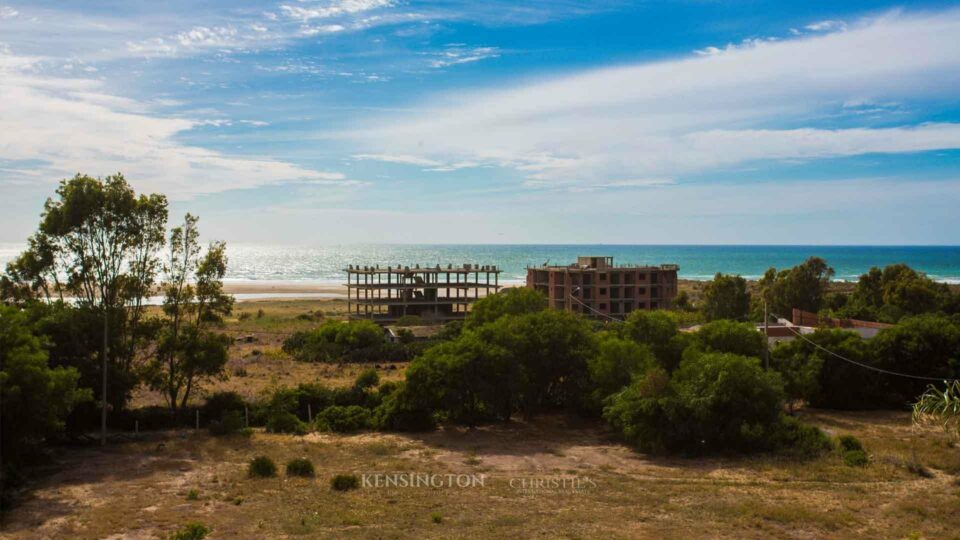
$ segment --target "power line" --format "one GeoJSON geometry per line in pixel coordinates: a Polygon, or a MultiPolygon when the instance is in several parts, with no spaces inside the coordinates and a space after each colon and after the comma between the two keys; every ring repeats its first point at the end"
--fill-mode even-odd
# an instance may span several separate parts
{"type": "Polygon", "coordinates": [[[569,296],[571,299],[576,301],[584,307],[593,312],[601,316],[617,322],[623,322],[623,320],[609,315],[599,311],[593,308],[584,302],[570,294],[569,296]]]}
{"type": "MultiPolygon", "coordinates": [[[[784,325],[800,339],[829,354],[839,359],[857,366],[870,370],[889,375],[920,380],[943,382],[954,382],[958,380],[941,377],[930,377],[901,373],[887,370],[852,360],[830,350],[809,339],[791,325],[784,325]]],[[[781,318],[774,314],[773,317],[781,318]]]]}

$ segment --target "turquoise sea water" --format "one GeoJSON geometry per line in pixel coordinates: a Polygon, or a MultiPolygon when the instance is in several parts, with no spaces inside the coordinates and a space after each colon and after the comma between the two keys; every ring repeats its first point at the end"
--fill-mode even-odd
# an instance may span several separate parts
{"type": "MultiPolygon", "coordinates": [[[[229,265],[228,280],[313,281],[327,283],[342,283],[346,277],[342,271],[348,264],[392,266],[401,265],[493,264],[502,268],[502,282],[517,282],[525,279],[527,265],[573,263],[578,255],[613,256],[615,263],[661,264],[672,263],[679,265],[681,279],[709,280],[716,272],[739,274],[748,278],[760,277],[768,267],[785,268],[799,263],[810,256],[822,256],[836,271],[835,280],[855,280],[872,266],[882,266],[893,263],[905,263],[940,281],[960,283],[960,246],[772,246],[612,245],[358,245],[314,247],[238,244],[228,245],[229,265]]],[[[23,246],[0,245],[0,263],[6,264],[23,246]]]]}

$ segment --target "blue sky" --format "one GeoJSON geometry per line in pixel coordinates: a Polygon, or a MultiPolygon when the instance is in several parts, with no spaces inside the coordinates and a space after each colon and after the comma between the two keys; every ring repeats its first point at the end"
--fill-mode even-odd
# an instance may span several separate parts
{"type": "Polygon", "coordinates": [[[313,244],[396,242],[455,243],[667,243],[958,244],[960,215],[960,3],[697,1],[641,2],[408,2],[385,0],[306,0],[195,2],[0,2],[0,241],[18,242],[33,231],[43,204],[60,179],[79,171],[98,176],[122,170],[138,190],[165,192],[173,199],[172,212],[200,214],[203,235],[232,241],[313,244]]]}

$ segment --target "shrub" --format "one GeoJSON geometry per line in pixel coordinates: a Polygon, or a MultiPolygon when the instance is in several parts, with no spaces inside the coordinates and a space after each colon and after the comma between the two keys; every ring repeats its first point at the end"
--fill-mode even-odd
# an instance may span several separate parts
{"type": "Polygon", "coordinates": [[[437,427],[432,410],[420,402],[417,396],[410,395],[405,389],[405,383],[399,383],[395,390],[383,397],[381,405],[377,407],[372,416],[372,425],[378,429],[388,431],[411,432],[432,431],[437,427]]]}
{"type": "Polygon", "coordinates": [[[359,478],[353,474],[338,474],[331,479],[331,487],[337,491],[346,491],[356,489],[359,487],[359,478]]]}
{"type": "Polygon", "coordinates": [[[375,387],[379,384],[380,380],[379,376],[374,368],[368,368],[359,374],[355,382],[354,386],[363,389],[375,387]]]}
{"type": "Polygon", "coordinates": [[[263,309],[258,309],[257,311],[256,318],[259,319],[263,318],[265,315],[265,313],[263,309]]]}
{"type": "Polygon", "coordinates": [[[406,326],[417,326],[422,324],[422,320],[420,316],[414,315],[405,315],[396,320],[395,326],[403,327],[406,326]]]}
{"type": "Polygon", "coordinates": [[[201,408],[201,419],[216,420],[223,420],[226,413],[231,412],[243,413],[247,404],[241,395],[236,392],[230,391],[223,391],[214,393],[208,397],[201,408]]]}
{"type": "Polygon", "coordinates": [[[186,499],[191,501],[195,501],[199,499],[199,490],[195,489],[190,489],[187,493],[186,499]]]}
{"type": "Polygon", "coordinates": [[[318,428],[322,431],[347,432],[352,432],[371,427],[371,421],[370,410],[361,407],[353,405],[348,407],[334,406],[326,408],[317,415],[316,423],[318,428]]]}
{"type": "Polygon", "coordinates": [[[869,461],[866,453],[861,450],[850,450],[843,453],[844,463],[849,466],[863,467],[867,465],[869,461]]]}
{"type": "Polygon", "coordinates": [[[742,323],[726,320],[717,320],[703,325],[696,334],[697,340],[706,351],[729,353],[752,357],[762,357],[765,344],[765,340],[763,334],[757,331],[756,327],[749,323],[742,323]]]}
{"type": "Polygon", "coordinates": [[[430,516],[433,523],[438,524],[442,523],[443,519],[442,515],[438,512],[432,512],[430,516]]]}
{"type": "Polygon", "coordinates": [[[259,477],[263,478],[276,476],[277,472],[277,468],[273,460],[266,456],[257,456],[249,463],[248,470],[248,475],[251,477],[259,477]]]}
{"type": "Polygon", "coordinates": [[[782,453],[799,458],[814,458],[831,449],[833,445],[830,439],[820,429],[815,426],[804,424],[794,417],[782,415],[780,424],[775,430],[770,440],[769,447],[782,453]]]}
{"type": "Polygon", "coordinates": [[[837,440],[841,449],[845,452],[852,451],[863,451],[864,449],[860,441],[856,437],[849,435],[843,435],[839,437],[838,436],[837,440]]]}
{"type": "Polygon", "coordinates": [[[785,433],[781,412],[783,397],[782,382],[777,374],[763,371],[758,360],[730,354],[708,353],[691,356],[683,361],[670,380],[662,369],[652,370],[612,398],[604,411],[604,417],[613,429],[639,448],[650,451],[678,451],[697,454],[714,452],[770,450],[775,446],[777,437],[796,438],[797,434],[785,433]]]}
{"type": "Polygon", "coordinates": [[[238,315],[238,321],[245,321],[251,319],[252,315],[248,312],[240,312],[238,315]]]}
{"type": "Polygon", "coordinates": [[[307,433],[307,427],[305,423],[298,418],[295,414],[288,412],[277,412],[269,415],[266,424],[266,430],[271,433],[287,433],[297,435],[303,435],[307,433]]]}
{"type": "Polygon", "coordinates": [[[547,298],[542,294],[532,289],[521,287],[517,287],[504,290],[496,294],[486,296],[474,303],[464,324],[464,328],[468,329],[475,328],[494,321],[506,315],[520,315],[539,312],[545,310],[548,306],[547,298]]]}
{"type": "Polygon", "coordinates": [[[171,540],[202,540],[212,531],[202,524],[196,522],[192,522],[186,524],[170,536],[171,540]]]}
{"type": "Polygon", "coordinates": [[[224,414],[222,420],[214,420],[209,423],[209,430],[212,435],[219,436],[231,435],[239,432],[244,429],[244,419],[241,412],[235,411],[229,411],[224,414]]]}
{"type": "Polygon", "coordinates": [[[313,477],[315,473],[314,467],[311,461],[306,458],[296,458],[289,461],[286,465],[286,472],[287,476],[313,477]]]}
{"type": "Polygon", "coordinates": [[[353,321],[327,320],[318,329],[295,333],[286,339],[283,345],[283,350],[297,359],[303,361],[335,362],[340,361],[362,361],[375,360],[385,341],[383,331],[377,324],[367,320],[353,321]]]}
{"type": "Polygon", "coordinates": [[[607,335],[600,338],[597,355],[589,359],[587,363],[588,370],[593,389],[590,396],[591,408],[596,410],[600,408],[604,399],[608,396],[620,390],[629,383],[634,376],[641,375],[656,365],[656,361],[648,347],[639,344],[631,340],[621,339],[613,335],[607,335]]]}

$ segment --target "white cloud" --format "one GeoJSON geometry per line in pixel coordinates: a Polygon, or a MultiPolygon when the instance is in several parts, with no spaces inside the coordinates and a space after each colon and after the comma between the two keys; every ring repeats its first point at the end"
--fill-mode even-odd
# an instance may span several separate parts
{"type": "Polygon", "coordinates": [[[847,111],[845,129],[818,129],[814,123],[851,100],[894,103],[954,96],[960,78],[960,10],[912,15],[892,14],[859,22],[843,31],[776,41],[750,41],[717,54],[595,70],[513,88],[470,91],[431,97],[429,105],[414,109],[409,115],[382,118],[348,135],[371,153],[412,156],[442,163],[472,162],[513,168],[536,180],[577,181],[585,185],[601,183],[610,178],[668,177],[762,159],[810,159],[878,152],[893,153],[960,147],[960,125],[948,123],[905,126],[878,129],[856,125],[857,111],[847,111]]]}
{"type": "Polygon", "coordinates": [[[390,0],[336,0],[323,6],[310,8],[293,5],[283,5],[279,8],[287,17],[306,22],[316,19],[322,19],[356,14],[390,6],[394,3],[390,0]]]}
{"type": "Polygon", "coordinates": [[[817,32],[827,32],[840,30],[844,30],[848,27],[845,22],[837,20],[822,20],[805,26],[804,28],[810,31],[817,32]]]}
{"type": "Polygon", "coordinates": [[[437,57],[430,62],[430,67],[435,68],[442,68],[462,64],[475,62],[490,58],[497,58],[501,55],[498,47],[480,47],[468,48],[458,44],[448,46],[441,52],[432,54],[437,57]]]}
{"type": "Polygon", "coordinates": [[[0,6],[0,20],[11,19],[19,15],[19,11],[11,7],[7,6],[0,6]]]}
{"type": "Polygon", "coordinates": [[[174,198],[188,198],[195,195],[283,182],[322,182],[340,184],[352,184],[342,173],[316,171],[274,159],[234,156],[178,142],[178,135],[204,123],[197,120],[160,117],[150,113],[150,105],[109,94],[103,81],[78,78],[60,78],[36,74],[35,69],[42,59],[12,55],[7,51],[0,52],[0,160],[15,162],[30,160],[40,162],[28,176],[7,170],[0,181],[9,184],[26,181],[34,184],[38,176],[52,182],[80,171],[96,175],[122,171],[141,189],[161,191],[174,198]]]}

